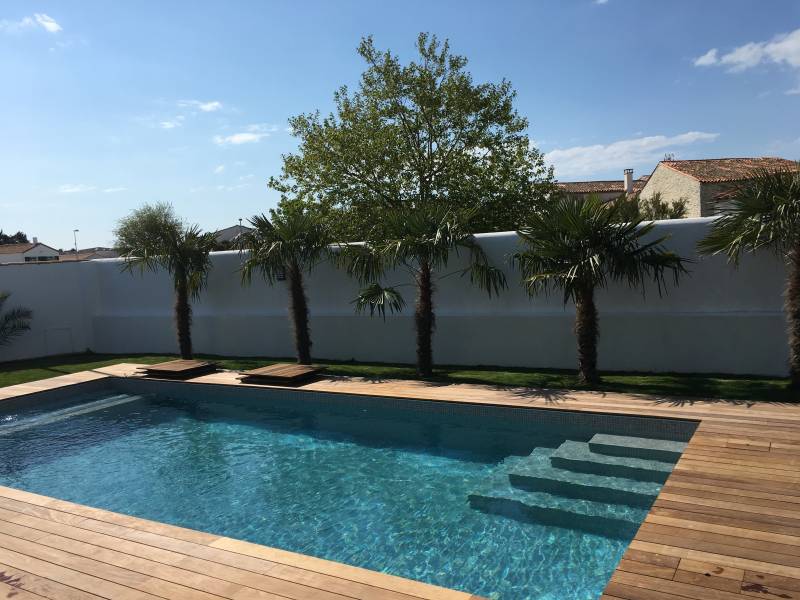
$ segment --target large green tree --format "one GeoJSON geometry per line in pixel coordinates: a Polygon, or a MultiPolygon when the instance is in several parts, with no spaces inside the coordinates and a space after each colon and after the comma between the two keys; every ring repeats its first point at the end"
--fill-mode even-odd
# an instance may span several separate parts
{"type": "Polygon", "coordinates": [[[205,233],[196,225],[188,225],[178,218],[169,204],[160,203],[153,205],[145,205],[119,221],[115,230],[116,248],[124,260],[123,269],[130,271],[137,270],[141,272],[165,270],[172,278],[175,294],[174,312],[180,353],[182,358],[188,359],[192,358],[191,323],[192,310],[190,300],[197,299],[206,284],[211,265],[209,254],[214,249],[215,239],[214,233],[205,233]]]}
{"type": "Polygon", "coordinates": [[[488,258],[471,233],[471,219],[475,211],[456,211],[443,205],[426,204],[420,207],[403,206],[386,210],[382,216],[382,226],[373,228],[365,244],[351,244],[343,247],[339,259],[345,262],[350,273],[358,275],[364,286],[356,300],[356,311],[369,310],[370,314],[379,314],[385,317],[386,311],[399,312],[404,308],[405,300],[399,288],[404,285],[416,287],[415,322],[416,334],[417,372],[422,378],[433,374],[433,334],[435,326],[434,295],[437,280],[455,275],[468,275],[472,283],[487,291],[489,295],[496,294],[507,285],[503,272],[490,264],[488,258]],[[383,281],[386,276],[404,272],[411,277],[411,284],[384,285],[383,281]],[[451,258],[462,253],[467,263],[456,268],[448,268],[451,258]]]}
{"type": "Polygon", "coordinates": [[[650,235],[654,226],[653,222],[644,223],[641,217],[622,223],[619,204],[605,203],[595,196],[584,199],[573,197],[558,198],[531,217],[519,232],[524,249],[512,257],[521,270],[523,283],[530,294],[546,292],[552,287],[563,292],[563,303],[574,302],[576,311],[575,324],[578,352],[579,376],[582,382],[591,384],[599,381],[597,366],[598,313],[595,301],[595,291],[614,281],[642,290],[647,280],[654,281],[660,294],[665,288],[665,275],[671,272],[676,283],[679,275],[685,271],[684,260],[662,246],[666,236],[654,237],[650,235]]]}
{"type": "Polygon", "coordinates": [[[242,234],[237,241],[241,249],[248,252],[242,266],[243,283],[249,283],[254,272],[260,273],[271,286],[282,279],[286,282],[290,303],[290,316],[294,332],[297,361],[301,364],[312,364],[311,350],[312,344],[309,325],[309,311],[303,276],[309,272],[322,261],[330,257],[330,229],[327,222],[320,214],[298,202],[282,202],[278,209],[270,211],[270,216],[258,215],[249,220],[253,230],[242,234]]]}
{"type": "Polygon", "coordinates": [[[513,109],[515,93],[508,81],[476,84],[467,70],[467,58],[451,53],[449,43],[423,33],[417,39],[418,59],[405,64],[392,52],[377,50],[371,37],[363,39],[357,51],[367,64],[356,92],[342,86],[334,95],[334,112],[324,117],[318,112],[296,116],[289,121],[294,135],[300,139],[297,153],[285,155],[281,177],[272,179],[270,185],[286,196],[301,196],[334,214],[338,235],[347,240],[363,239],[382,218],[383,210],[417,207],[432,203],[456,210],[475,205],[478,209],[472,224],[476,231],[513,230],[552,189],[552,173],[526,134],[528,122],[513,109]],[[338,218],[345,211],[347,218],[338,218]]]}
{"type": "Polygon", "coordinates": [[[800,390],[800,162],[796,168],[776,171],[761,171],[756,176],[737,185],[727,194],[726,205],[722,210],[722,215],[713,224],[709,233],[698,245],[699,252],[706,254],[726,254],[737,266],[742,252],[755,252],[762,249],[772,251],[788,264],[785,298],[790,356],[790,384],[793,389],[800,390]]]}

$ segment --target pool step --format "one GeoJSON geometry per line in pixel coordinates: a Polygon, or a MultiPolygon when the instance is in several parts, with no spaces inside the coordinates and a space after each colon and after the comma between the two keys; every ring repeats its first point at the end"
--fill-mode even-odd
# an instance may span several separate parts
{"type": "Polygon", "coordinates": [[[469,505],[474,509],[522,521],[578,530],[598,535],[623,539],[631,539],[645,515],[646,509],[581,499],[566,498],[544,492],[532,492],[513,487],[508,482],[508,478],[505,472],[499,470],[499,475],[484,488],[468,495],[469,505]]]}
{"type": "Polygon", "coordinates": [[[504,461],[504,469],[508,472],[509,482],[513,486],[526,491],[543,492],[564,497],[650,508],[662,486],[657,483],[640,481],[624,478],[570,471],[553,467],[550,460],[553,450],[544,448],[536,448],[529,457],[510,457],[504,461]]]}
{"type": "Polygon", "coordinates": [[[662,483],[666,481],[674,466],[671,462],[620,456],[615,456],[593,452],[588,443],[567,440],[550,457],[551,465],[557,468],[577,472],[606,476],[627,478],[639,481],[662,483]]]}
{"type": "Polygon", "coordinates": [[[626,457],[676,463],[685,449],[687,443],[664,440],[603,434],[596,434],[589,442],[590,449],[595,453],[621,457],[626,457]]]}

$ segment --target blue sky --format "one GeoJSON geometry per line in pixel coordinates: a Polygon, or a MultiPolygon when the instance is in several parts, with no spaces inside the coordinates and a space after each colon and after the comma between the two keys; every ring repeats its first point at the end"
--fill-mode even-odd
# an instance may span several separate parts
{"type": "Polygon", "coordinates": [[[109,245],[115,221],[143,202],[170,201],[184,218],[209,230],[224,227],[274,206],[276,197],[264,183],[280,169],[281,155],[296,146],[285,128],[288,117],[306,111],[330,109],[334,88],[356,83],[363,67],[355,49],[362,35],[373,34],[377,46],[410,58],[417,32],[429,31],[450,39],[453,50],[468,57],[475,81],[510,80],[518,92],[517,109],[531,120],[529,135],[555,166],[558,179],[620,178],[625,167],[647,174],[667,151],[683,158],[776,155],[800,159],[800,3],[796,0],[594,0],[338,2],[199,1],[2,1],[0,11],[0,227],[9,232],[21,229],[56,247],[72,247],[72,229],[79,228],[78,246],[109,245]]]}

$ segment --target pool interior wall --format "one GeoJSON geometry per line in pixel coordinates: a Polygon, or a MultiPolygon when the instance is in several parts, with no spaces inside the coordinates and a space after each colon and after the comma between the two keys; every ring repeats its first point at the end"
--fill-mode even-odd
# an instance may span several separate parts
{"type": "Polygon", "coordinates": [[[598,597],[659,488],[658,481],[648,481],[647,461],[634,459],[636,473],[630,474],[631,460],[603,456],[602,473],[586,469],[580,454],[597,433],[681,442],[690,439],[697,422],[655,418],[352,395],[273,388],[252,388],[132,379],[113,378],[0,402],[0,483],[76,502],[370,568],[494,598],[579,599],[598,597]],[[97,401],[105,409],[71,416],[70,405],[97,401]],[[541,477],[551,470],[570,475],[555,481],[541,477]],[[567,470],[552,468],[556,460],[565,461],[567,470]],[[24,416],[14,431],[14,415],[24,416]]]}

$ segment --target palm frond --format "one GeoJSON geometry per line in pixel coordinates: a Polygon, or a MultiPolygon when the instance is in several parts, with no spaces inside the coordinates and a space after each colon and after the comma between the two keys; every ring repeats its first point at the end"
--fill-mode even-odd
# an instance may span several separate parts
{"type": "Polygon", "coordinates": [[[301,205],[284,205],[271,212],[270,218],[265,215],[257,215],[250,219],[253,230],[240,236],[239,251],[247,254],[241,270],[244,283],[250,282],[253,272],[259,272],[271,285],[281,278],[287,269],[295,267],[307,272],[314,268],[320,260],[332,257],[331,239],[330,230],[321,216],[304,209],[301,205]]]}
{"type": "Polygon", "coordinates": [[[454,272],[469,276],[471,282],[491,294],[497,294],[506,287],[506,279],[502,270],[492,266],[488,258],[468,228],[476,210],[470,209],[457,212],[440,204],[432,204],[416,207],[387,208],[381,215],[380,225],[376,225],[367,243],[348,245],[341,253],[341,259],[347,266],[349,273],[357,276],[362,284],[379,282],[390,269],[401,267],[408,268],[416,279],[423,265],[441,277],[454,273],[442,274],[454,256],[458,257],[463,249],[469,252],[469,262],[467,266],[454,272]]]}
{"type": "Polygon", "coordinates": [[[664,237],[650,239],[654,224],[643,223],[641,218],[628,222],[621,222],[620,207],[617,203],[605,203],[596,197],[583,198],[565,197],[556,200],[533,216],[519,233],[524,250],[512,255],[512,262],[522,272],[522,283],[530,294],[545,293],[551,288],[563,291],[564,301],[574,300],[581,290],[606,287],[610,281],[621,282],[631,287],[645,289],[644,283],[651,279],[656,285],[660,294],[665,290],[665,274],[672,272],[676,281],[680,274],[686,272],[685,266],[686,261],[663,247],[664,237]]]}
{"type": "Polygon", "coordinates": [[[400,293],[394,287],[383,287],[377,283],[373,283],[360,290],[358,297],[353,301],[357,314],[362,314],[368,309],[371,317],[378,313],[385,321],[387,307],[391,313],[401,312],[405,305],[405,301],[400,293]]]}
{"type": "Polygon", "coordinates": [[[4,306],[11,294],[7,292],[0,292],[0,346],[4,346],[10,344],[12,340],[21,335],[26,331],[30,330],[30,321],[33,317],[33,312],[27,308],[19,307],[14,307],[3,313],[4,306]]]}
{"type": "Polygon", "coordinates": [[[726,194],[726,205],[721,207],[722,215],[715,220],[708,235],[698,243],[698,250],[705,255],[726,254],[732,262],[738,263],[741,253],[756,251],[763,248],[770,248],[781,256],[793,250],[800,235],[800,162],[796,168],[773,171],[765,170],[758,172],[756,176],[737,185],[726,194]]]}

